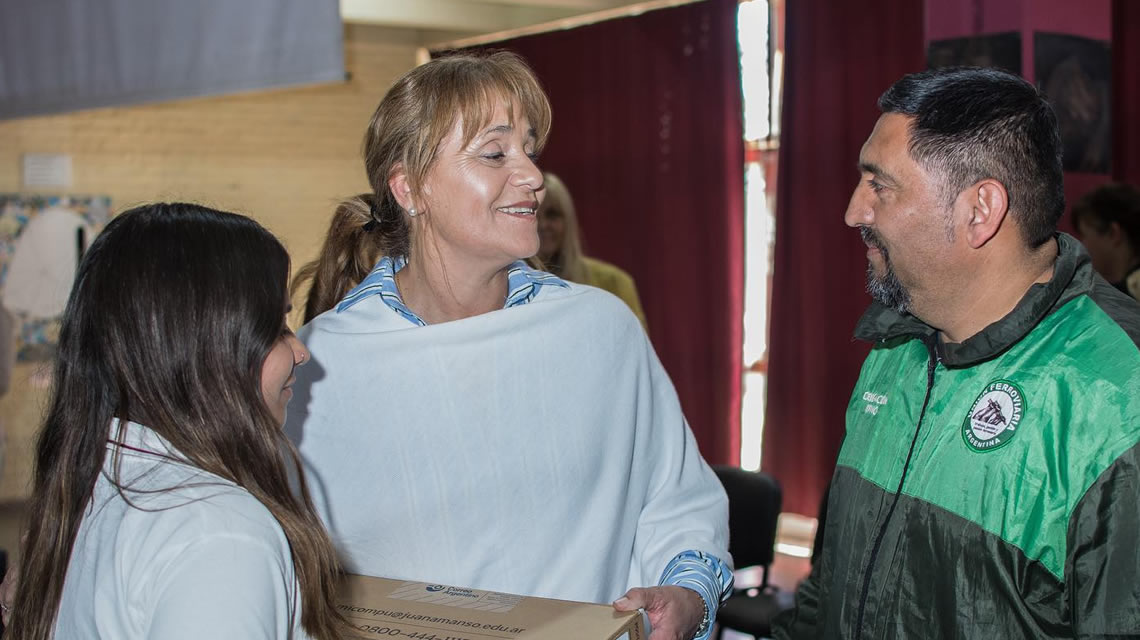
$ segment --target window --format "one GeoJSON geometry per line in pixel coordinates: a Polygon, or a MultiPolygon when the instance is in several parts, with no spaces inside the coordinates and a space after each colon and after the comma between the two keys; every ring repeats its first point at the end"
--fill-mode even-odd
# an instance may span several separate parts
{"type": "Polygon", "coordinates": [[[775,227],[774,208],[775,203],[783,57],[783,0],[741,0],[738,16],[738,37],[740,50],[746,151],[745,176],[745,281],[741,440],[740,462],[743,468],[754,470],[760,467],[766,388],[768,335],[772,254],[775,227]]]}

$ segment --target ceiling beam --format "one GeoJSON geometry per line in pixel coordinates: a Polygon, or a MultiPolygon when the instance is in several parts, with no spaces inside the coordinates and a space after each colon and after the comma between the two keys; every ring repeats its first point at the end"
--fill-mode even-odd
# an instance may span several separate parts
{"type": "Polygon", "coordinates": [[[542,33],[575,28],[608,20],[639,15],[647,12],[674,7],[701,1],[702,0],[643,0],[633,3],[622,2],[619,6],[609,9],[581,14],[548,22],[531,24],[497,32],[484,33],[428,45],[430,51],[441,51],[490,44],[504,40],[542,33]]]}
{"type": "MultiPolygon", "coordinates": [[[[534,6],[550,4],[537,0],[523,4],[487,2],[476,0],[340,0],[341,17],[344,22],[382,25],[408,28],[487,33],[513,29],[534,24],[557,20],[579,14],[583,10],[556,6],[534,6]]],[[[557,4],[576,1],[591,2],[596,0],[556,0],[557,4]]]]}
{"type": "Polygon", "coordinates": [[[507,5],[537,6],[553,8],[573,9],[582,12],[589,12],[605,10],[627,5],[634,4],[641,0],[480,0],[483,2],[507,5]]]}

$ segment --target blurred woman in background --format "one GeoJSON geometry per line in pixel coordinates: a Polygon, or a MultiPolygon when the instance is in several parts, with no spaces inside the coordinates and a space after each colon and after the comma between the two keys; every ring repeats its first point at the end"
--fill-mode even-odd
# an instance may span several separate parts
{"type": "Polygon", "coordinates": [[[597,287],[614,294],[625,302],[645,327],[646,321],[633,278],[626,272],[615,265],[584,255],[580,235],[580,228],[573,200],[563,181],[551,172],[543,172],[547,194],[538,211],[538,230],[540,245],[538,256],[547,270],[567,280],[597,287]]]}
{"type": "Polygon", "coordinates": [[[1072,206],[1072,221],[1077,234],[1090,255],[1094,269],[1118,289],[1140,301],[1140,189],[1130,184],[1113,182],[1100,186],[1081,197],[1072,206]]]}

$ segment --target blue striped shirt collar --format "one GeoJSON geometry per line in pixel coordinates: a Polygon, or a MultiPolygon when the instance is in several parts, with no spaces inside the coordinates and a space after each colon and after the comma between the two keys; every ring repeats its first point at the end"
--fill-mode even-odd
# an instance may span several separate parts
{"type": "MultiPolygon", "coordinates": [[[[336,308],[337,313],[343,312],[365,298],[378,294],[387,306],[414,324],[426,327],[426,323],[405,305],[395,282],[395,274],[407,265],[407,258],[402,256],[397,257],[383,256],[362,282],[349,292],[336,308]]],[[[553,285],[565,288],[570,287],[567,283],[553,274],[533,269],[521,259],[511,264],[508,270],[508,294],[503,308],[508,308],[528,303],[536,296],[542,286],[553,285]]]]}

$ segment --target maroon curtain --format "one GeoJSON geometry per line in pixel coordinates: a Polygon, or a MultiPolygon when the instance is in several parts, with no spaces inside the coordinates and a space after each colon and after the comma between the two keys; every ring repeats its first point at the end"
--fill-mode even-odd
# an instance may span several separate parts
{"type": "Polygon", "coordinates": [[[857,232],[844,226],[843,214],[858,177],[855,168],[859,150],[878,117],[876,98],[901,75],[925,68],[922,3],[911,0],[866,0],[857,3],[822,0],[789,0],[786,5],[786,67],[777,199],[768,390],[762,466],[780,480],[784,488],[784,510],[814,516],[830,477],[843,435],[845,410],[868,346],[853,341],[853,327],[870,300],[865,293],[866,252],[857,232]]]}
{"type": "Polygon", "coordinates": [[[708,0],[576,28],[502,41],[484,48],[513,50],[526,58],[544,84],[554,109],[553,132],[539,164],[563,178],[575,200],[587,254],[619,265],[635,278],[645,310],[651,339],[677,390],[704,457],[715,464],[738,461],[742,339],[743,271],[743,176],[742,111],[736,29],[737,0],[708,0]]]}
{"type": "Polygon", "coordinates": [[[1140,76],[1140,3],[1133,0],[1114,0],[1112,8],[1112,99],[1113,103],[1112,126],[1114,131],[1113,170],[1114,179],[1140,185],[1140,84],[1137,80],[1140,76]]]}

